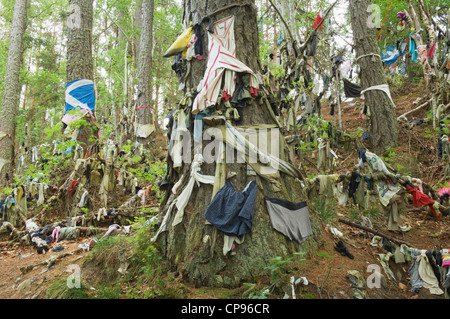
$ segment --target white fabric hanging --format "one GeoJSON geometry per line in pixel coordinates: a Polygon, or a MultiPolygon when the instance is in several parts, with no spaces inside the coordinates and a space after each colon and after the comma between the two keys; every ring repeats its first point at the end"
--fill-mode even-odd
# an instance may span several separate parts
{"type": "Polygon", "coordinates": [[[201,166],[204,161],[202,154],[195,154],[193,162],[191,168],[191,174],[190,179],[187,185],[177,198],[175,204],[178,210],[174,218],[172,225],[175,226],[181,222],[184,214],[184,209],[189,201],[191,194],[196,183],[200,187],[200,183],[209,184],[213,185],[215,180],[215,176],[204,175],[200,174],[200,170],[201,166]]]}

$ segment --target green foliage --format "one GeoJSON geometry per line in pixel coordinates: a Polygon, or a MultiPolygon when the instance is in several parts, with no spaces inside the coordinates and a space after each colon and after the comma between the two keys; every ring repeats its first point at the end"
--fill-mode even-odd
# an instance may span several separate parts
{"type": "Polygon", "coordinates": [[[318,198],[313,201],[314,209],[318,215],[325,224],[335,217],[335,212],[336,204],[334,199],[330,199],[328,198],[324,199],[320,198],[318,198]]]}
{"type": "Polygon", "coordinates": [[[47,291],[47,295],[45,296],[49,299],[89,299],[87,292],[87,288],[83,282],[80,283],[80,288],[69,288],[67,284],[67,279],[62,279],[56,281],[52,283],[51,287],[47,291]]]}

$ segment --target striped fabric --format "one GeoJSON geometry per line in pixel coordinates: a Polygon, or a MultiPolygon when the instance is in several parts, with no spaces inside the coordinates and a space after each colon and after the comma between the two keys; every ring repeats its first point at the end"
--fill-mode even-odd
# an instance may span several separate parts
{"type": "Polygon", "coordinates": [[[205,109],[216,104],[220,93],[223,76],[225,77],[224,82],[224,96],[232,96],[235,90],[236,72],[243,72],[251,74],[250,86],[256,89],[259,89],[259,83],[257,78],[253,71],[235,57],[236,50],[235,46],[234,29],[234,15],[218,21],[214,25],[214,34],[208,32],[208,41],[209,48],[207,66],[204,76],[198,87],[199,92],[193,103],[192,113],[196,114],[205,109]]]}

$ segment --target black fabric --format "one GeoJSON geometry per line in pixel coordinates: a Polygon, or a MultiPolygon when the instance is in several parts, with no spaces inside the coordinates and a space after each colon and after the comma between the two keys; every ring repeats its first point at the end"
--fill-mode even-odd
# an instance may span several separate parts
{"type": "Polygon", "coordinates": [[[317,44],[317,34],[316,30],[314,30],[311,35],[311,37],[307,44],[306,50],[305,51],[305,55],[308,56],[314,56],[316,52],[317,44]]]}
{"type": "Polygon", "coordinates": [[[357,85],[354,84],[346,79],[343,79],[345,96],[348,98],[353,98],[362,96],[361,95],[361,87],[357,85]]]}
{"type": "Polygon", "coordinates": [[[350,253],[348,249],[342,240],[340,240],[336,243],[335,248],[342,256],[346,256],[350,258],[350,259],[354,259],[354,256],[350,253]]]}
{"type": "Polygon", "coordinates": [[[203,56],[203,49],[202,30],[201,24],[196,24],[194,27],[195,34],[197,38],[196,42],[194,44],[194,49],[195,55],[198,55],[203,56]]]}
{"type": "Polygon", "coordinates": [[[433,270],[433,272],[439,282],[441,281],[441,277],[438,265],[436,263],[435,256],[433,252],[434,251],[426,251],[426,253],[425,253],[431,266],[433,270]]]}
{"type": "Polygon", "coordinates": [[[231,100],[231,104],[235,107],[245,107],[252,98],[252,96],[250,92],[250,74],[248,73],[242,73],[238,75],[239,79],[239,82],[236,87],[235,92],[234,92],[231,100]]]}
{"type": "Polygon", "coordinates": [[[330,115],[334,115],[335,113],[335,107],[336,105],[335,104],[331,104],[330,115]]]}
{"type": "Polygon", "coordinates": [[[177,77],[180,83],[182,82],[182,80],[186,74],[187,72],[187,64],[186,60],[182,59],[182,53],[178,53],[174,58],[174,62],[171,68],[174,70],[177,77]]]}
{"type": "Polygon", "coordinates": [[[353,171],[351,174],[351,177],[349,187],[349,196],[351,199],[352,197],[355,204],[356,204],[356,199],[354,196],[355,193],[359,185],[360,179],[360,174],[357,172],[353,171]]]}
{"type": "Polygon", "coordinates": [[[255,203],[257,191],[257,185],[256,181],[251,181],[242,192],[236,191],[230,180],[226,180],[225,185],[216,194],[207,208],[204,214],[205,219],[207,220],[218,229],[228,236],[236,236],[240,238],[251,231],[253,216],[255,207],[255,203]]]}

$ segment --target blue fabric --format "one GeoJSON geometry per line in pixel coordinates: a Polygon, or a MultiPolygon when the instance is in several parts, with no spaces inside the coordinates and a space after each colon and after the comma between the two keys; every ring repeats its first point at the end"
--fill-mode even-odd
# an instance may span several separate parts
{"type": "Polygon", "coordinates": [[[403,60],[401,68],[401,75],[405,75],[406,73],[406,64],[403,60]]]}
{"type": "Polygon", "coordinates": [[[75,108],[83,108],[81,104],[76,103],[71,103],[67,95],[75,99],[84,105],[86,105],[93,115],[95,108],[95,103],[96,101],[93,81],[82,79],[78,79],[80,80],[75,80],[71,82],[66,85],[66,92],[65,110],[64,115],[69,111],[73,110],[75,108]],[[75,84],[80,81],[87,83],[68,92],[67,90],[70,86],[75,84]]]}
{"type": "Polygon", "coordinates": [[[206,109],[196,114],[194,124],[194,141],[198,142],[201,141],[202,137],[203,127],[204,129],[204,124],[202,119],[207,116],[211,115],[211,112],[208,110],[206,109]]]}
{"type": "Polygon", "coordinates": [[[409,45],[409,52],[412,56],[412,62],[417,62],[418,56],[417,48],[415,40],[411,37],[414,33],[416,31],[412,31],[409,35],[410,42],[409,45]]]}
{"type": "Polygon", "coordinates": [[[398,51],[395,46],[390,46],[386,48],[386,54],[382,54],[381,56],[384,63],[388,65],[392,65],[393,64],[397,61],[399,55],[398,51]]]}
{"type": "Polygon", "coordinates": [[[281,34],[280,38],[277,43],[279,45],[280,45],[284,38],[283,39],[283,34],[281,34]]]}
{"type": "Polygon", "coordinates": [[[227,179],[225,185],[217,193],[204,213],[204,217],[214,226],[228,236],[236,236],[240,238],[245,234],[251,231],[253,216],[255,207],[255,203],[257,191],[257,185],[256,181],[250,181],[242,192],[237,192],[230,181],[227,179]]]}

